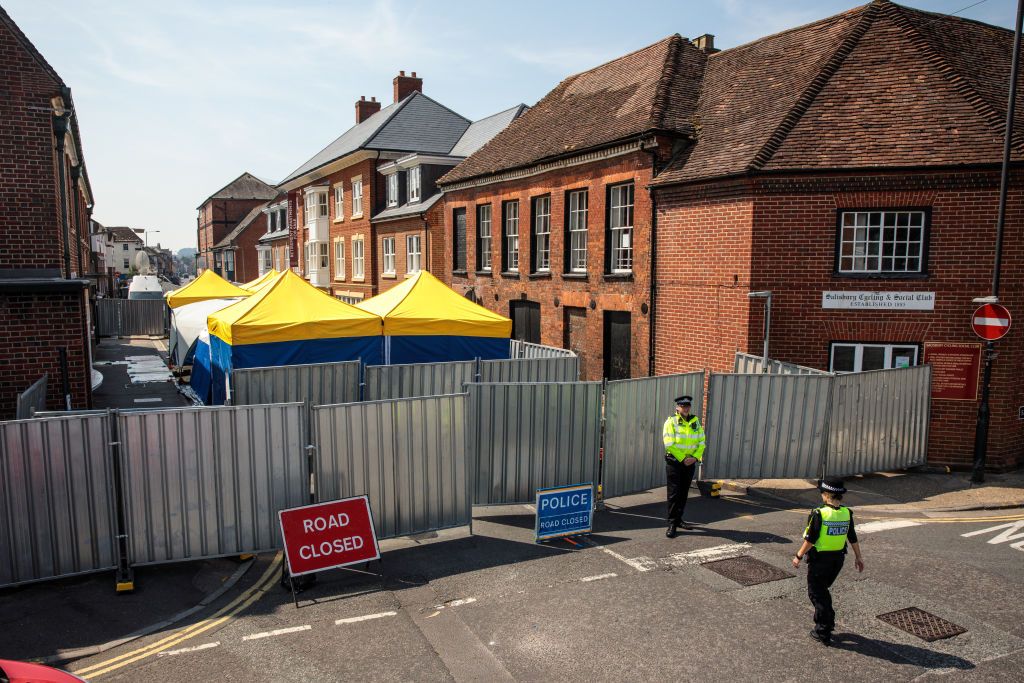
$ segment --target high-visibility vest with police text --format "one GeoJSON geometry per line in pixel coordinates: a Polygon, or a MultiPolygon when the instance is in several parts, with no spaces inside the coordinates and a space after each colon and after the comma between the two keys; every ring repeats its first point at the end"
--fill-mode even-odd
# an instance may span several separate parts
{"type": "Polygon", "coordinates": [[[824,505],[818,508],[822,519],[822,523],[818,539],[815,542],[814,546],[817,551],[823,552],[842,551],[845,547],[850,527],[851,517],[850,509],[844,507],[834,508],[828,505],[824,505]]]}
{"type": "Polygon", "coordinates": [[[677,414],[667,419],[663,428],[663,441],[666,452],[677,460],[681,462],[687,457],[693,457],[701,461],[705,446],[705,436],[704,431],[697,416],[693,415],[683,418],[677,414]]]}

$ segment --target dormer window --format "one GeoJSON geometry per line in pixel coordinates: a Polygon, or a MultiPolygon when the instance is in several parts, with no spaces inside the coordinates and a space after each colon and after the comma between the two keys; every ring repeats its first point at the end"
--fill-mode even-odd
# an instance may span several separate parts
{"type": "Polygon", "coordinates": [[[399,177],[397,172],[387,175],[387,207],[393,207],[398,206],[399,200],[399,177]]]}
{"type": "Polygon", "coordinates": [[[407,181],[408,185],[408,201],[411,202],[420,201],[421,197],[421,168],[418,166],[408,171],[408,177],[407,181]]]}

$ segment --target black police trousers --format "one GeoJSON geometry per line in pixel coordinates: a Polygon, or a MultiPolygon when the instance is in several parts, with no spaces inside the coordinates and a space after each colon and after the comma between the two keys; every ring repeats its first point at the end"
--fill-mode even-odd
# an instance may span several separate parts
{"type": "Polygon", "coordinates": [[[840,551],[818,552],[812,551],[812,556],[808,558],[808,594],[814,609],[815,634],[823,638],[830,638],[835,626],[835,612],[833,608],[832,597],[829,589],[838,576],[843,566],[845,554],[840,551]]]}
{"type": "Polygon", "coordinates": [[[695,473],[696,463],[688,466],[684,465],[669,454],[666,459],[667,496],[668,510],[667,521],[671,524],[681,524],[687,499],[688,491],[690,487],[695,473]]]}

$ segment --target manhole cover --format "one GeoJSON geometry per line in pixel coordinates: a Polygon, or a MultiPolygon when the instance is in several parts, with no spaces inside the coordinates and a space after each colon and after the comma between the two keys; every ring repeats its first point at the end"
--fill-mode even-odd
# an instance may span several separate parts
{"type": "Polygon", "coordinates": [[[952,637],[967,632],[965,628],[915,607],[911,607],[879,615],[877,618],[889,624],[929,642],[952,637]]]}
{"type": "Polygon", "coordinates": [[[767,563],[749,556],[741,555],[741,556],[704,563],[703,566],[721,575],[745,586],[750,586],[790,578],[794,575],[767,563]]]}

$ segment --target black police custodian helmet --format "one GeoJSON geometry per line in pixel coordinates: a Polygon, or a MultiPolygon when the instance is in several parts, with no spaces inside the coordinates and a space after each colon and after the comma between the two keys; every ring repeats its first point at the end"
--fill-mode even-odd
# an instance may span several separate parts
{"type": "Polygon", "coordinates": [[[819,482],[818,487],[819,491],[824,493],[845,494],[847,490],[842,479],[824,479],[819,482]]]}
{"type": "Polygon", "coordinates": [[[692,397],[687,395],[686,395],[675,398],[675,404],[680,406],[685,405],[692,405],[692,397]]]}

